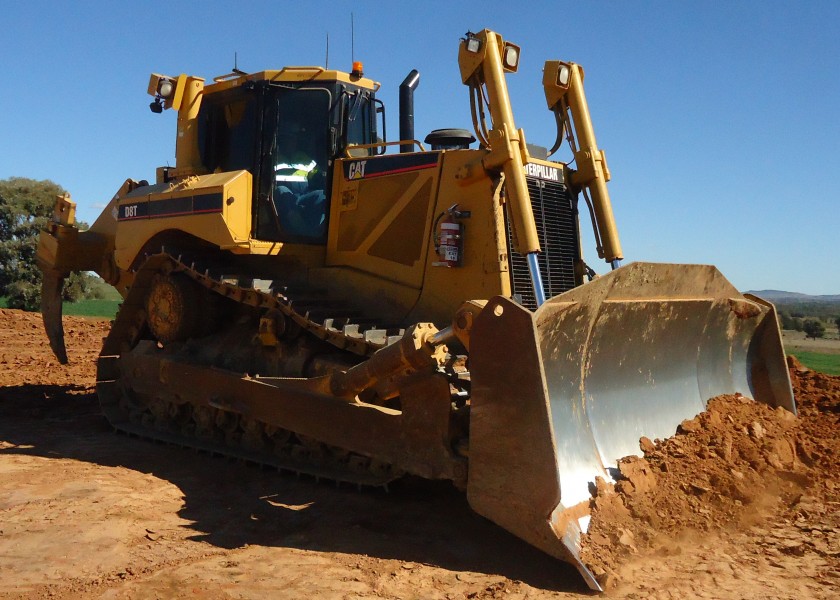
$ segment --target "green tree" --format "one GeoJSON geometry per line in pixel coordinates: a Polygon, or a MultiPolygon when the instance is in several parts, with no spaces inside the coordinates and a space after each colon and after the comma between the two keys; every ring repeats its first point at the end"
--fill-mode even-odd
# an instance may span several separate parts
{"type": "Polygon", "coordinates": [[[803,331],[805,332],[806,336],[815,339],[824,337],[825,331],[825,327],[823,323],[816,319],[806,319],[803,324],[803,331]]]}
{"type": "Polygon", "coordinates": [[[840,334],[840,316],[837,316],[834,321],[838,331],[838,334],[840,334]]]}
{"type": "Polygon", "coordinates": [[[779,319],[781,328],[787,330],[794,330],[794,321],[791,315],[785,310],[781,310],[778,314],[779,319]]]}
{"type": "MultiPolygon", "coordinates": [[[[38,310],[40,302],[41,273],[35,259],[39,233],[51,216],[57,195],[65,193],[64,189],[50,180],[40,181],[19,177],[0,180],[0,296],[6,297],[8,307],[29,310],[38,310]]],[[[65,300],[74,301],[94,293],[93,278],[85,273],[73,273],[67,279],[62,293],[65,300]]]]}

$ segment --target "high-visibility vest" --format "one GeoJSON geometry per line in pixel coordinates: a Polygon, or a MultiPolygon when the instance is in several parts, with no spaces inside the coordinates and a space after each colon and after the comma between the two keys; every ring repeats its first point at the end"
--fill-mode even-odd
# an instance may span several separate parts
{"type": "Polygon", "coordinates": [[[317,164],[314,159],[307,163],[299,162],[287,162],[281,163],[275,166],[275,180],[279,182],[297,182],[299,183],[306,182],[309,174],[314,170],[317,164]]]}

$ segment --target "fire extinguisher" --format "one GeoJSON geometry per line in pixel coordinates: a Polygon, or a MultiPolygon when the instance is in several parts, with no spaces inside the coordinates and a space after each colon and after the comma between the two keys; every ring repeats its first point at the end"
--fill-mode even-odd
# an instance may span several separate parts
{"type": "Polygon", "coordinates": [[[440,214],[436,220],[435,231],[435,246],[439,260],[433,263],[433,266],[458,267],[462,264],[463,256],[464,226],[457,219],[470,217],[470,211],[458,211],[456,203],[444,213],[440,214]]]}

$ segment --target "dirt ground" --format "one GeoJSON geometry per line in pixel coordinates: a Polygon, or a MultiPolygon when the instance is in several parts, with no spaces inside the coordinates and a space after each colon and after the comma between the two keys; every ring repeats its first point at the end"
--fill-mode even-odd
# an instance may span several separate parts
{"type": "MultiPolygon", "coordinates": [[[[386,492],[365,492],[281,475],[246,465],[113,433],[100,413],[93,388],[95,358],[108,323],[65,317],[70,365],[62,366],[52,357],[37,315],[0,309],[0,598],[578,598],[590,596],[574,568],[551,559],[471,512],[463,495],[444,484],[409,479],[386,492]]],[[[644,456],[622,465],[625,481],[599,488],[589,544],[612,548],[599,559],[611,586],[606,596],[624,598],[830,598],[840,596],[840,481],[837,477],[840,381],[792,365],[800,411],[797,420],[738,398],[721,398],[711,411],[684,425],[673,439],[648,441],[644,456]]]]}
{"type": "Polygon", "coordinates": [[[799,350],[816,352],[828,354],[840,354],[840,335],[835,331],[828,331],[823,338],[813,339],[807,338],[805,333],[795,331],[783,330],[783,340],[785,347],[791,350],[799,350]]]}

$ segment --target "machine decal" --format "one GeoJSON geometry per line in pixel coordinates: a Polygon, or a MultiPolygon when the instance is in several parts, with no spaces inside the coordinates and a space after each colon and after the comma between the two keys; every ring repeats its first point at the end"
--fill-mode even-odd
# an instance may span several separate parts
{"type": "Polygon", "coordinates": [[[385,156],[345,162],[343,167],[345,180],[356,180],[384,176],[436,167],[438,163],[439,153],[435,152],[401,155],[385,156]]]}
{"type": "Polygon", "coordinates": [[[144,218],[148,218],[148,204],[147,200],[142,202],[137,202],[123,205],[119,207],[118,218],[119,221],[127,220],[131,220],[144,218]]]}
{"type": "Polygon", "coordinates": [[[525,165],[525,172],[527,176],[531,176],[539,179],[557,182],[561,181],[559,168],[533,163],[529,163],[525,165]]]}
{"type": "Polygon", "coordinates": [[[199,195],[174,198],[167,198],[159,200],[145,200],[123,204],[119,208],[118,217],[119,221],[177,216],[184,215],[221,212],[223,205],[222,193],[211,193],[199,195]]]}

